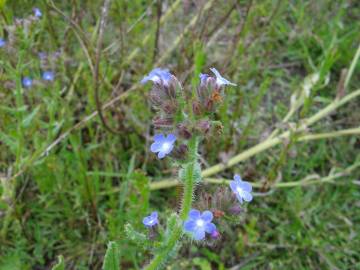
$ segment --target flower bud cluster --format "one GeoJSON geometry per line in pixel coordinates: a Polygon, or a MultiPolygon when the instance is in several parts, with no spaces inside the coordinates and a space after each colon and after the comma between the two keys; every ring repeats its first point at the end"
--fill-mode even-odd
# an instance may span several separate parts
{"type": "Polygon", "coordinates": [[[154,136],[155,141],[151,148],[151,152],[158,153],[158,158],[162,158],[169,154],[168,150],[174,150],[174,157],[179,156],[183,158],[186,149],[182,143],[179,148],[172,145],[177,139],[189,140],[194,135],[206,137],[214,130],[218,130],[219,123],[216,124],[209,118],[223,99],[224,91],[223,89],[225,85],[235,85],[221,76],[219,72],[214,68],[211,69],[215,76],[211,76],[207,74],[200,74],[200,83],[195,92],[184,91],[183,87],[176,77],[166,69],[156,68],[142,79],[141,83],[153,82],[153,86],[149,94],[149,98],[153,106],[157,110],[157,114],[153,120],[153,124],[156,130],[161,130],[176,139],[169,143],[173,146],[169,148],[167,143],[162,144],[156,136],[160,135],[165,138],[163,132],[154,136]],[[165,148],[160,148],[164,144],[165,148]]]}

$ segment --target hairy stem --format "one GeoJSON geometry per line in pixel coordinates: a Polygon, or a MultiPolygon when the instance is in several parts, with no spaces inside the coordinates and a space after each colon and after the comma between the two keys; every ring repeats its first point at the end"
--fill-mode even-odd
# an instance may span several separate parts
{"type": "Polygon", "coordinates": [[[191,208],[195,186],[196,179],[195,178],[195,172],[198,160],[197,155],[199,140],[199,138],[194,136],[188,143],[189,153],[188,159],[185,167],[184,168],[185,172],[184,173],[185,177],[184,182],[184,188],[182,206],[180,214],[181,223],[176,225],[167,240],[165,240],[165,245],[163,249],[154,257],[150,264],[145,267],[146,270],[150,270],[161,269],[164,265],[169,256],[176,247],[177,242],[178,242],[182,235],[182,222],[185,221],[191,208]]]}

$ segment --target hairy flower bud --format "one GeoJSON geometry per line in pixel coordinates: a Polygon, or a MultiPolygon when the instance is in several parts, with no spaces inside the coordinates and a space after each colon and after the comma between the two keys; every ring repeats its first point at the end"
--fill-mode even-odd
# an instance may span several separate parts
{"type": "Polygon", "coordinates": [[[196,101],[193,102],[192,107],[193,113],[196,115],[201,115],[203,110],[202,110],[200,102],[196,100],[196,101]]]}
{"type": "Polygon", "coordinates": [[[210,121],[206,120],[202,120],[198,121],[196,125],[196,129],[202,133],[202,134],[206,135],[209,131],[211,127],[211,125],[210,121]]]}
{"type": "Polygon", "coordinates": [[[173,118],[169,117],[163,118],[159,117],[155,117],[153,120],[153,124],[155,128],[172,128],[173,124],[173,118]]]}
{"type": "Polygon", "coordinates": [[[190,131],[187,126],[183,123],[182,123],[177,126],[177,132],[179,136],[184,138],[185,139],[190,139],[192,135],[190,131]]]}

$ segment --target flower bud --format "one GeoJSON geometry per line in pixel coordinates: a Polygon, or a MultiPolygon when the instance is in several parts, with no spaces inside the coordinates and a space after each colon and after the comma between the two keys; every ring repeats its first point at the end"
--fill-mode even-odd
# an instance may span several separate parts
{"type": "Polygon", "coordinates": [[[192,109],[194,114],[197,115],[201,115],[202,111],[201,105],[200,105],[199,101],[194,101],[192,105],[192,109]]]}
{"type": "Polygon", "coordinates": [[[188,152],[188,148],[187,145],[183,144],[179,145],[181,146],[175,148],[172,153],[172,157],[180,160],[184,160],[186,157],[188,152]]]}
{"type": "Polygon", "coordinates": [[[233,215],[239,215],[242,211],[242,210],[241,206],[237,203],[234,204],[234,205],[229,208],[229,213],[233,215]]]}
{"type": "Polygon", "coordinates": [[[215,240],[219,239],[220,237],[220,233],[216,230],[215,230],[211,233],[210,237],[215,240]]]}
{"type": "Polygon", "coordinates": [[[208,133],[211,127],[211,125],[210,121],[206,120],[201,120],[199,121],[198,121],[196,126],[197,130],[198,130],[205,135],[208,133]]]}
{"type": "Polygon", "coordinates": [[[185,139],[190,139],[192,135],[187,126],[183,123],[182,123],[177,126],[177,131],[178,135],[184,138],[185,139]]]}
{"type": "Polygon", "coordinates": [[[153,124],[155,128],[171,128],[173,124],[173,118],[169,117],[163,118],[159,117],[155,117],[153,120],[153,124]]]}

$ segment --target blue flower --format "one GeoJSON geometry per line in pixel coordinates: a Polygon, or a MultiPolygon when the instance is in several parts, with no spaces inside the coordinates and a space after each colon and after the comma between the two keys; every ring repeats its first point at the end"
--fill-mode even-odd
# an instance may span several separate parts
{"type": "Polygon", "coordinates": [[[205,211],[201,214],[198,210],[193,209],[191,210],[190,210],[188,219],[184,222],[183,228],[185,232],[191,233],[192,237],[196,240],[201,240],[205,238],[205,233],[207,233],[211,235],[216,231],[216,225],[211,222],[213,218],[213,214],[209,211],[205,211]]]}
{"type": "Polygon", "coordinates": [[[168,69],[155,68],[146,76],[141,80],[142,85],[143,84],[149,81],[153,81],[154,83],[163,84],[167,86],[172,78],[173,75],[170,73],[168,69]]]}
{"type": "Polygon", "coordinates": [[[158,158],[162,159],[163,158],[167,155],[173,150],[175,141],[176,141],[176,137],[174,134],[170,134],[165,137],[163,134],[156,134],[154,137],[154,142],[151,146],[150,150],[154,153],[158,153],[158,158]]]}
{"type": "Polygon", "coordinates": [[[199,78],[200,76],[200,82],[201,84],[205,84],[207,79],[210,77],[208,74],[206,74],[200,73],[199,78]]]}
{"type": "Polygon", "coordinates": [[[226,85],[230,85],[235,86],[237,85],[233,83],[222,77],[220,73],[214,68],[210,68],[210,69],[214,74],[216,77],[216,84],[219,86],[226,85]]]}
{"type": "Polygon", "coordinates": [[[53,81],[55,76],[54,73],[55,72],[50,71],[47,71],[43,72],[42,76],[43,80],[48,81],[53,81]]]}
{"type": "Polygon", "coordinates": [[[48,55],[44,52],[40,52],[39,51],[38,56],[40,59],[41,60],[45,59],[47,56],[48,55]]]}
{"type": "Polygon", "coordinates": [[[22,86],[26,88],[30,88],[32,85],[33,80],[29,77],[24,77],[22,80],[22,86]]]}
{"type": "Polygon", "coordinates": [[[2,38],[0,38],[0,48],[5,46],[6,45],[6,41],[2,38]]]}
{"type": "Polygon", "coordinates": [[[253,199],[253,197],[250,192],[252,191],[252,187],[250,183],[242,180],[239,174],[234,176],[234,181],[232,181],[230,182],[230,186],[233,192],[236,196],[240,203],[244,202],[243,201],[243,200],[249,202],[253,199]]]}
{"type": "Polygon", "coordinates": [[[34,16],[38,18],[42,17],[42,13],[40,9],[38,8],[33,8],[34,16]]]}
{"type": "Polygon", "coordinates": [[[152,227],[158,224],[158,213],[156,211],[152,212],[149,216],[143,218],[143,224],[147,227],[152,227]]]}

